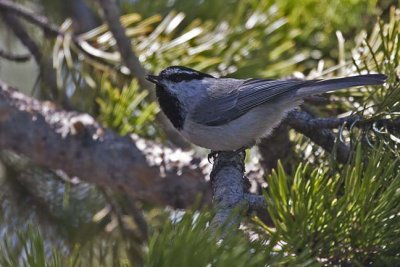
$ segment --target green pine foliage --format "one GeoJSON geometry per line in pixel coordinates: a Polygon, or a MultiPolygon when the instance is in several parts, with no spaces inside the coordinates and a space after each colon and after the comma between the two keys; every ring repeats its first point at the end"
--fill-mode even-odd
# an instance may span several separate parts
{"type": "Polygon", "coordinates": [[[101,83],[100,93],[97,99],[97,102],[99,106],[99,118],[105,126],[117,132],[122,135],[133,133],[146,137],[154,137],[158,132],[156,126],[151,124],[159,110],[158,106],[155,102],[149,103],[144,100],[148,94],[148,91],[140,91],[136,80],[135,79],[128,85],[123,86],[122,89],[111,84],[110,80],[104,77],[101,83]]]}
{"type": "Polygon", "coordinates": [[[68,267],[77,267],[79,261],[78,254],[64,259],[57,250],[52,250],[49,257],[43,240],[39,231],[29,226],[28,231],[18,233],[18,239],[13,242],[18,244],[13,247],[10,243],[14,241],[7,238],[3,240],[1,246],[0,265],[4,267],[13,267],[17,266],[30,267],[59,267],[63,266],[68,267]]]}
{"type": "Polygon", "coordinates": [[[386,23],[380,18],[369,34],[361,33],[353,50],[352,67],[360,73],[374,71],[388,75],[388,86],[379,88],[369,88],[367,94],[363,94],[358,104],[360,105],[364,104],[372,107],[373,115],[376,116],[395,119],[398,115],[400,110],[400,104],[398,100],[400,99],[400,90],[398,90],[400,85],[399,79],[400,47],[400,14],[398,9],[392,8],[391,7],[389,21],[386,23]]]}
{"type": "Polygon", "coordinates": [[[329,168],[314,168],[309,165],[300,165],[293,177],[288,176],[280,165],[267,180],[268,188],[265,194],[268,205],[268,210],[274,225],[274,229],[264,225],[264,228],[274,240],[278,240],[282,250],[289,254],[306,253],[309,258],[317,262],[329,265],[355,265],[364,266],[372,264],[378,266],[392,262],[400,263],[400,251],[398,247],[400,228],[400,165],[398,160],[381,149],[362,149],[360,144],[352,163],[343,167],[341,171],[332,173],[329,168]]]}
{"type": "Polygon", "coordinates": [[[262,243],[258,241],[251,242],[247,236],[242,232],[233,230],[224,240],[217,240],[215,234],[210,231],[208,227],[211,217],[209,213],[198,213],[186,212],[178,222],[170,222],[166,224],[160,232],[153,235],[150,240],[146,260],[145,266],[154,267],[162,267],[173,266],[182,267],[186,266],[201,267],[211,264],[213,266],[260,266],[268,262],[265,257],[264,250],[270,249],[270,246],[263,247],[262,243]]]}

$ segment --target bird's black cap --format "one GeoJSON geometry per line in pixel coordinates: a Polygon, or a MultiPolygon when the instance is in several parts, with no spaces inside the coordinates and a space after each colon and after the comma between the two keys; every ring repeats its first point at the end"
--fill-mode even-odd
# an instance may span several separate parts
{"type": "Polygon", "coordinates": [[[211,78],[215,78],[207,73],[203,73],[186,67],[180,66],[170,66],[160,72],[159,76],[151,75],[147,75],[146,79],[153,83],[158,84],[160,84],[162,80],[177,82],[185,81],[196,80],[202,79],[206,77],[211,78]]]}

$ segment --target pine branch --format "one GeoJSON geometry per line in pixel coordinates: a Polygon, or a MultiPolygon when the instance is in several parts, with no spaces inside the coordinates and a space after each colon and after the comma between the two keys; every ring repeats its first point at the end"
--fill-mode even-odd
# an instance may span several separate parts
{"type": "Polygon", "coordinates": [[[244,179],[245,165],[244,161],[245,157],[245,152],[238,153],[234,152],[220,152],[214,159],[213,169],[210,176],[213,190],[213,200],[216,213],[211,223],[211,227],[214,231],[223,226],[223,236],[229,229],[237,228],[240,222],[239,210],[244,202],[245,188],[245,177],[244,179]]]}
{"type": "Polygon", "coordinates": [[[396,119],[392,120],[388,119],[364,119],[360,116],[349,116],[341,118],[316,118],[310,117],[309,113],[302,111],[296,111],[290,113],[287,118],[288,123],[295,125],[297,120],[303,121],[307,121],[308,128],[313,129],[330,129],[337,128],[345,124],[354,126],[360,128],[369,128],[373,126],[381,127],[385,127],[390,129],[394,132],[400,132],[400,119],[396,119]]]}
{"type": "Polygon", "coordinates": [[[285,123],[289,124],[292,128],[308,137],[314,142],[329,152],[332,152],[335,147],[336,148],[337,160],[341,163],[347,163],[351,152],[350,148],[339,140],[336,143],[336,137],[330,129],[339,127],[345,124],[352,127],[357,127],[363,129],[368,129],[374,127],[385,127],[392,133],[400,133],[400,119],[396,119],[392,120],[388,119],[364,119],[359,116],[350,116],[342,118],[316,118],[308,112],[295,110],[289,113],[285,120],[285,123]]]}
{"type": "Polygon", "coordinates": [[[264,198],[264,196],[247,193],[246,178],[244,175],[245,171],[245,153],[229,152],[220,152],[214,161],[213,169],[210,176],[213,194],[213,202],[216,213],[211,223],[211,227],[213,231],[221,228],[223,237],[229,230],[232,230],[238,227],[241,220],[241,213],[247,211],[256,211],[260,217],[262,217],[265,223],[269,224],[270,218],[267,213],[267,204],[264,198]]]}
{"type": "Polygon", "coordinates": [[[298,111],[293,111],[288,114],[285,120],[292,128],[308,137],[315,143],[320,146],[324,149],[329,152],[333,152],[333,149],[336,147],[337,159],[340,163],[344,163],[348,162],[350,155],[351,150],[347,145],[343,143],[339,140],[335,143],[336,137],[330,129],[324,128],[320,128],[310,127],[309,121],[310,122],[317,118],[306,112],[298,111]]]}
{"type": "Polygon", "coordinates": [[[203,197],[203,203],[210,203],[210,192],[208,184],[205,180],[205,175],[197,163],[201,161],[192,157],[191,153],[168,149],[154,142],[146,141],[137,137],[121,137],[97,124],[91,116],[57,109],[49,103],[42,103],[23,94],[1,82],[0,87],[0,147],[27,156],[36,164],[52,169],[61,169],[71,177],[79,177],[88,182],[109,188],[116,191],[121,191],[136,199],[159,205],[168,205],[178,208],[184,208],[194,203],[198,195],[203,197]]]}

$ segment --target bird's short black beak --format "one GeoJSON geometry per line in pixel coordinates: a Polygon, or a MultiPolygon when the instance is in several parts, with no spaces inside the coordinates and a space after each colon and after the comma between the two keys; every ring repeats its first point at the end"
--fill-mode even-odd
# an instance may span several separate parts
{"type": "Polygon", "coordinates": [[[160,84],[160,80],[161,80],[159,76],[154,75],[150,75],[150,74],[146,76],[146,79],[151,82],[155,84],[160,84]]]}

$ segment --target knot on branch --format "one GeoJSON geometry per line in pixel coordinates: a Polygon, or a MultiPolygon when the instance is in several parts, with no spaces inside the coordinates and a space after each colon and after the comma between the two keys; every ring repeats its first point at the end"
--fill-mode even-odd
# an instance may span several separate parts
{"type": "Polygon", "coordinates": [[[221,151],[223,152],[218,152],[218,156],[214,157],[214,161],[212,170],[210,174],[210,179],[212,183],[213,183],[217,175],[222,169],[226,167],[233,168],[237,169],[242,175],[245,171],[245,162],[244,164],[245,156],[245,152],[225,151],[221,151]]]}

